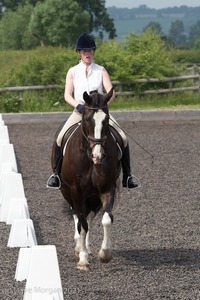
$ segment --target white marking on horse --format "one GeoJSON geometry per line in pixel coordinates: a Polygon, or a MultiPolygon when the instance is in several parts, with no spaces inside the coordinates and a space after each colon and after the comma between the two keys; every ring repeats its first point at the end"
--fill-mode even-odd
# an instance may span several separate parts
{"type": "Polygon", "coordinates": [[[110,261],[112,254],[110,235],[111,226],[112,222],[110,217],[108,213],[106,212],[105,212],[102,219],[102,223],[104,232],[104,236],[100,251],[99,252],[99,257],[104,261],[110,261]]]}
{"type": "MultiPolygon", "coordinates": [[[[81,251],[81,246],[82,248],[81,242],[80,235],[78,231],[78,218],[76,214],[73,214],[75,229],[74,239],[75,241],[75,253],[79,258],[79,254],[81,251]]],[[[91,253],[90,244],[90,231],[92,223],[93,220],[95,215],[94,212],[90,212],[87,218],[88,226],[88,231],[87,231],[85,243],[86,243],[86,248],[89,255],[91,253]]]]}
{"type": "MultiPolygon", "coordinates": [[[[103,123],[104,119],[105,121],[106,115],[102,110],[100,110],[96,112],[93,117],[94,121],[95,121],[94,136],[95,139],[100,139],[101,137],[101,133],[103,125],[103,123]]],[[[96,163],[100,163],[100,161],[102,157],[102,146],[99,144],[97,144],[93,149],[93,162],[96,163]]]]}

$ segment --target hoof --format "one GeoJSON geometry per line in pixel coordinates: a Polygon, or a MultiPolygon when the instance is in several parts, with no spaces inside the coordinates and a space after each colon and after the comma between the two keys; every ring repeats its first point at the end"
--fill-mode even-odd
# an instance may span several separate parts
{"type": "Polygon", "coordinates": [[[77,264],[77,269],[85,271],[89,271],[89,265],[87,264],[77,264]]]}
{"type": "Polygon", "coordinates": [[[104,263],[109,263],[111,261],[112,257],[111,250],[103,250],[101,249],[98,254],[98,256],[101,262],[104,263]]]}

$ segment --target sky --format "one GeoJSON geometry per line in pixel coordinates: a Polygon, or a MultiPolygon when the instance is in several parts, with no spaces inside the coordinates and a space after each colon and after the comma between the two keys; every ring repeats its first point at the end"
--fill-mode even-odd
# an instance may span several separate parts
{"type": "Polygon", "coordinates": [[[144,4],[149,7],[152,8],[158,9],[163,8],[178,6],[178,7],[184,5],[191,7],[199,7],[200,5],[200,0],[106,0],[106,7],[114,6],[116,7],[123,8],[121,7],[128,8],[134,8],[144,4]]]}

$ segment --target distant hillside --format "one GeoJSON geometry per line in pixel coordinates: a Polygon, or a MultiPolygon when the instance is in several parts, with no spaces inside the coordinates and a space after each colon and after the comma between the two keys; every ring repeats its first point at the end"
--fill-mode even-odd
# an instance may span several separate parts
{"type": "Polygon", "coordinates": [[[162,28],[162,32],[167,35],[171,26],[171,23],[177,20],[182,20],[184,24],[184,28],[186,35],[188,35],[191,27],[193,25],[200,19],[200,7],[193,7],[183,6],[179,7],[167,8],[157,10],[155,9],[149,8],[145,5],[142,5],[137,8],[127,9],[129,8],[124,8],[108,7],[107,10],[110,15],[114,20],[115,26],[117,33],[117,39],[122,40],[128,33],[133,32],[137,34],[141,33],[147,24],[152,21],[159,22],[162,28]]]}

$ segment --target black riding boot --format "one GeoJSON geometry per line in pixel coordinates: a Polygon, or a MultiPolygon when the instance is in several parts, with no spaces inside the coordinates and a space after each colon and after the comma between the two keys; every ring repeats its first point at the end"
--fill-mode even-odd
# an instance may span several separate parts
{"type": "Polygon", "coordinates": [[[47,187],[58,189],[61,187],[61,183],[59,175],[61,170],[62,159],[62,155],[61,148],[56,144],[58,143],[54,142],[54,160],[53,173],[49,178],[47,182],[47,187]]]}
{"type": "Polygon", "coordinates": [[[130,161],[130,156],[129,147],[127,144],[127,146],[124,150],[123,155],[121,160],[123,173],[123,179],[122,183],[123,187],[126,187],[130,189],[138,187],[138,185],[134,180],[131,174],[130,161]]]}

